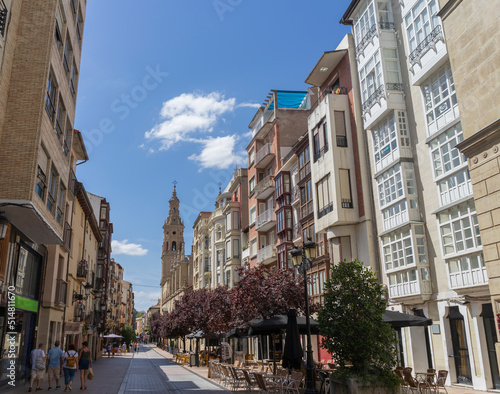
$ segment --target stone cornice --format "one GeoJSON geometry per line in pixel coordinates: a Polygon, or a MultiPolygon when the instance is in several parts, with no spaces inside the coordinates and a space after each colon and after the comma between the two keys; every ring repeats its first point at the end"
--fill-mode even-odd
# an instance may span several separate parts
{"type": "Polygon", "coordinates": [[[495,144],[500,144],[500,118],[494,122],[475,133],[457,145],[457,148],[466,156],[470,159],[472,159],[472,164],[477,164],[479,158],[474,156],[481,154],[485,160],[488,156],[488,152],[485,152],[491,148],[492,148],[493,154],[497,154],[499,147],[495,144]]]}

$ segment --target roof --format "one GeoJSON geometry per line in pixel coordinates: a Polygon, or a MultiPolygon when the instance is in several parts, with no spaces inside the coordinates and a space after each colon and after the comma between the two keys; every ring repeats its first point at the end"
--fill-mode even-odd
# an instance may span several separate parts
{"type": "Polygon", "coordinates": [[[75,129],[74,130],[74,138],[72,146],[74,151],[76,155],[77,160],[83,160],[85,161],[90,160],[89,159],[83,139],[82,135],[79,130],[75,129]]]}
{"type": "Polygon", "coordinates": [[[347,52],[346,48],[341,50],[337,50],[325,52],[323,54],[314,67],[306,79],[305,82],[314,86],[318,87],[322,86],[325,81],[329,76],[345,55],[347,52]]]}
{"type": "Polygon", "coordinates": [[[275,101],[277,101],[277,108],[298,109],[305,109],[307,104],[307,91],[295,91],[275,90],[277,100],[273,100],[268,109],[274,109],[275,101]]]}
{"type": "Polygon", "coordinates": [[[357,7],[361,0],[352,0],[352,1],[345,12],[341,19],[339,23],[347,25],[352,25],[352,22],[351,15],[355,8],[357,7]]]}
{"type": "MultiPolygon", "coordinates": [[[[89,222],[91,228],[98,242],[102,241],[102,236],[100,232],[98,223],[90,200],[88,194],[85,189],[81,182],[77,182],[77,191],[76,195],[79,203],[89,222]]],[[[96,212],[99,213],[99,211],[96,212]]]]}

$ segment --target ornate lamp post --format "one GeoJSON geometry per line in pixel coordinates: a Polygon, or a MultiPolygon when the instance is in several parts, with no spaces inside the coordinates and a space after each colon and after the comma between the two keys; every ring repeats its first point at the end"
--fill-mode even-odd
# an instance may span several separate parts
{"type": "Polygon", "coordinates": [[[311,341],[309,306],[309,301],[307,277],[307,271],[312,267],[312,262],[316,256],[316,244],[309,238],[303,245],[301,250],[296,247],[290,251],[291,258],[294,265],[298,270],[299,272],[304,274],[305,302],[306,323],[307,331],[306,366],[306,385],[305,394],[309,394],[316,393],[314,377],[313,356],[311,341]]]}

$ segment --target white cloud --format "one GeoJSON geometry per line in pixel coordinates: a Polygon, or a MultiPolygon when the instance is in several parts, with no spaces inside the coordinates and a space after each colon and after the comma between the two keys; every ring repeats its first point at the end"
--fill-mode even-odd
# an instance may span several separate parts
{"type": "Polygon", "coordinates": [[[233,135],[228,136],[213,138],[201,141],[204,146],[201,153],[198,155],[194,154],[188,157],[191,160],[199,162],[201,168],[209,168],[226,169],[233,165],[244,165],[246,158],[246,152],[235,152],[235,145],[237,138],[233,135]]]}
{"type": "Polygon", "coordinates": [[[161,296],[161,290],[149,292],[141,291],[134,290],[134,306],[137,311],[146,311],[152,306],[156,305],[161,296]]]}
{"type": "Polygon", "coordinates": [[[161,144],[160,150],[167,150],[176,143],[184,140],[191,134],[198,132],[206,133],[211,132],[219,119],[223,114],[234,110],[236,103],[236,98],[225,99],[225,96],[219,92],[213,92],[206,95],[195,93],[184,93],[165,102],[163,104],[160,114],[164,121],[156,125],[149,131],[144,134],[147,140],[159,140],[161,144]]]}
{"type": "Polygon", "coordinates": [[[257,109],[261,107],[261,104],[253,103],[242,103],[237,105],[238,108],[242,107],[245,108],[255,108],[257,109]]]}
{"type": "Polygon", "coordinates": [[[113,254],[122,254],[134,256],[143,256],[147,254],[149,250],[142,248],[141,244],[128,243],[128,239],[122,240],[124,241],[113,240],[111,244],[113,254]]]}

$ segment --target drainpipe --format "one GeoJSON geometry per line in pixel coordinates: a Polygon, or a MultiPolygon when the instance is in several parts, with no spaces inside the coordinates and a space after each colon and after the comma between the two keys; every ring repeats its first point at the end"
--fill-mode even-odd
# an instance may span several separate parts
{"type": "Polygon", "coordinates": [[[367,222],[368,250],[370,258],[370,267],[376,273],[380,283],[383,283],[381,269],[376,220],[374,216],[375,209],[375,205],[373,193],[370,163],[367,159],[369,154],[361,112],[362,107],[359,86],[359,79],[358,74],[354,40],[352,34],[348,34],[348,51],[350,67],[353,97],[354,101],[356,128],[358,143],[358,148],[360,167],[363,200],[365,208],[365,221],[367,222]]]}

